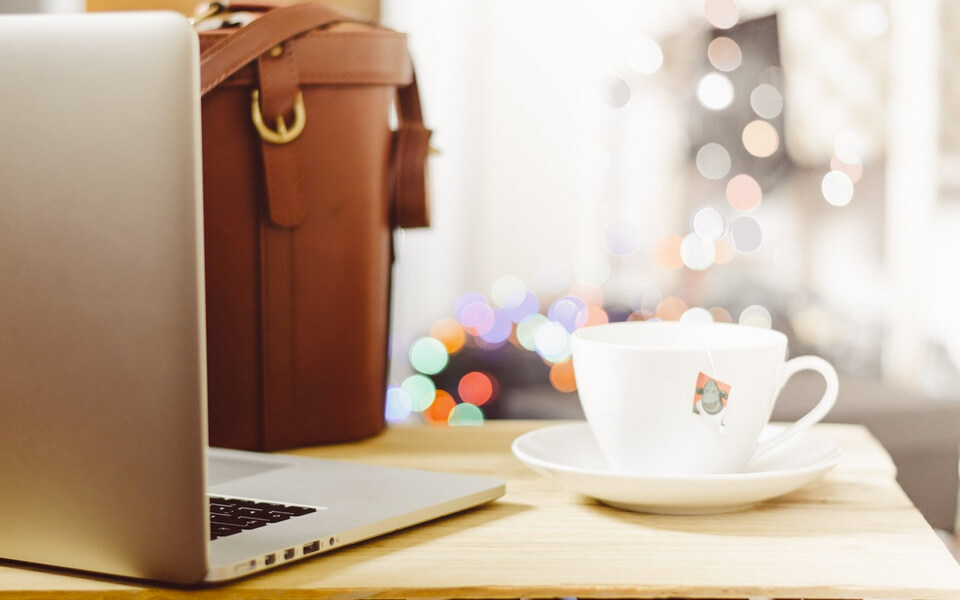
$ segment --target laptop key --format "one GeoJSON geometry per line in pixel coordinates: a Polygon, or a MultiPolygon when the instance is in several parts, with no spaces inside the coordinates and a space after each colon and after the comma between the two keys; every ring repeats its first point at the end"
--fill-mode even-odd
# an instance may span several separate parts
{"type": "Polygon", "coordinates": [[[243,507],[235,509],[234,515],[240,517],[246,517],[263,520],[269,522],[276,522],[288,519],[292,515],[276,512],[270,512],[258,509],[243,507]]]}
{"type": "Polygon", "coordinates": [[[295,517],[316,512],[317,508],[302,506],[287,505],[279,503],[246,500],[214,496],[209,496],[209,503],[211,526],[211,540],[262,527],[269,524],[288,520],[295,517]]]}
{"type": "Polygon", "coordinates": [[[264,526],[269,523],[265,520],[242,517],[212,514],[211,517],[211,523],[238,526],[244,529],[252,529],[264,526]]]}
{"type": "Polygon", "coordinates": [[[244,504],[242,500],[219,497],[209,496],[209,502],[211,505],[215,504],[225,506],[231,506],[235,507],[244,504]]]}
{"type": "Polygon", "coordinates": [[[243,528],[235,525],[217,524],[212,524],[210,529],[211,533],[220,537],[232,535],[242,532],[243,528]]]}
{"type": "Polygon", "coordinates": [[[293,516],[300,516],[311,513],[316,512],[316,509],[311,507],[297,506],[284,506],[283,508],[273,509],[276,512],[280,512],[292,515],[293,516]]]}
{"type": "Polygon", "coordinates": [[[290,507],[286,505],[277,503],[261,502],[255,502],[248,505],[249,507],[259,509],[270,511],[282,511],[286,512],[285,509],[290,507]]]}

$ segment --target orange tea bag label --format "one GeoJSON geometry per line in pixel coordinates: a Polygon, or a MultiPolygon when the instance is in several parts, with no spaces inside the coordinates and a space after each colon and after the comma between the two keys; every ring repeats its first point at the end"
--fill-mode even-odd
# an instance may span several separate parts
{"type": "Polygon", "coordinates": [[[698,375],[693,402],[693,412],[697,414],[718,415],[726,408],[731,388],[731,385],[724,383],[701,372],[698,375]]]}

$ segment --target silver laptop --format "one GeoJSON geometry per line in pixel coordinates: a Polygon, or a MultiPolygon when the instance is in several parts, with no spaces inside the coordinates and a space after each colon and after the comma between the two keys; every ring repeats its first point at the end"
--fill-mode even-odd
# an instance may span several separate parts
{"type": "Polygon", "coordinates": [[[197,38],[185,19],[172,13],[0,17],[0,284],[0,558],[140,578],[182,583],[226,580],[287,563],[486,502],[504,494],[503,482],[486,478],[206,448],[205,362],[197,38]]]}

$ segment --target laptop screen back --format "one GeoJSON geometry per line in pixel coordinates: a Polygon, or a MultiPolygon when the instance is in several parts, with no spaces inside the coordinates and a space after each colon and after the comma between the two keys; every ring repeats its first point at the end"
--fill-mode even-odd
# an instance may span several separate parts
{"type": "Polygon", "coordinates": [[[0,482],[0,557],[116,574],[184,582],[200,580],[206,571],[207,512],[204,488],[205,410],[197,40],[185,19],[172,13],[117,14],[1,17],[0,22],[0,251],[0,482]]]}

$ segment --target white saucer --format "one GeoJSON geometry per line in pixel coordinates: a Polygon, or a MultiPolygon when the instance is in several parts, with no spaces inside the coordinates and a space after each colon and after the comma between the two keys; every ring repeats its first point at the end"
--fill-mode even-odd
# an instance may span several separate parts
{"type": "MultiPolygon", "coordinates": [[[[817,479],[836,466],[844,453],[834,441],[814,433],[805,432],[750,464],[742,472],[733,474],[673,476],[657,475],[628,475],[614,472],[604,458],[588,425],[583,422],[546,427],[523,434],[513,442],[512,452],[535,471],[555,480],[565,487],[615,507],[633,511],[667,514],[706,514],[728,512],[743,509],[765,500],[791,492],[817,479]]],[[[781,426],[769,425],[761,439],[776,432],[781,426]]]]}

